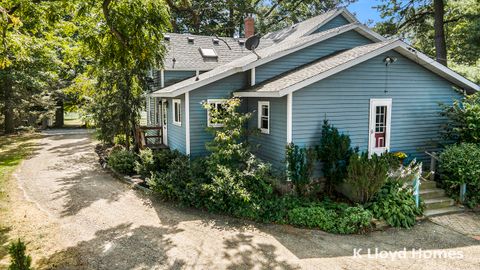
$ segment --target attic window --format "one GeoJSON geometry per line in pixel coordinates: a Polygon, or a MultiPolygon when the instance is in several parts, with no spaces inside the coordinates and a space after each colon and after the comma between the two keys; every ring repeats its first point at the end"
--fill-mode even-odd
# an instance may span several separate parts
{"type": "Polygon", "coordinates": [[[187,39],[189,44],[193,44],[194,42],[194,37],[187,37],[187,39]]]}
{"type": "Polygon", "coordinates": [[[217,58],[218,56],[214,49],[208,48],[207,49],[203,48],[199,48],[199,50],[202,56],[206,58],[217,58]]]}
{"type": "Polygon", "coordinates": [[[170,41],[170,37],[171,39],[170,35],[164,35],[164,40],[166,41],[170,41]]]}
{"type": "Polygon", "coordinates": [[[238,41],[239,45],[243,46],[245,44],[245,40],[241,39],[239,40],[238,41]]]}
{"type": "Polygon", "coordinates": [[[213,44],[218,45],[219,43],[219,39],[217,38],[212,38],[212,40],[213,44]]]}

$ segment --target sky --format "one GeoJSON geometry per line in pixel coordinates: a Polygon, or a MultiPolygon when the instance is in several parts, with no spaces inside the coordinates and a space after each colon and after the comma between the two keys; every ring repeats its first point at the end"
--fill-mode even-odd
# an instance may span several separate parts
{"type": "Polygon", "coordinates": [[[350,12],[354,13],[359,21],[362,23],[366,23],[369,19],[373,20],[374,23],[381,21],[381,19],[379,13],[376,9],[373,9],[373,7],[378,5],[381,4],[382,0],[358,0],[358,1],[354,3],[349,5],[347,8],[350,12]]]}

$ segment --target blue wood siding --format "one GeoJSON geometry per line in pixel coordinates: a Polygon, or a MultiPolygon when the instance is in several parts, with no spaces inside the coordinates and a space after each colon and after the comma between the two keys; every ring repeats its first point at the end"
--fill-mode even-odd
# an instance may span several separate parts
{"type": "Polygon", "coordinates": [[[369,107],[371,98],[392,98],[391,141],[391,151],[402,151],[421,159],[425,159],[424,149],[435,150],[433,143],[439,140],[439,133],[440,127],[446,120],[439,115],[440,110],[438,103],[452,103],[453,98],[461,97],[458,93],[454,91],[450,83],[419,65],[395,52],[391,51],[318,82],[298,91],[293,94],[293,142],[300,145],[313,145],[318,144],[321,138],[321,126],[325,117],[342,132],[350,135],[353,146],[358,146],[365,152],[368,148],[369,124],[369,107]],[[397,57],[398,61],[388,67],[388,82],[386,85],[386,67],[383,60],[387,55],[397,57]],[[386,86],[389,91],[385,93],[386,86]]]}
{"type": "Polygon", "coordinates": [[[191,148],[191,156],[194,157],[206,155],[207,151],[204,144],[211,141],[212,137],[211,133],[206,130],[207,126],[207,112],[203,107],[201,103],[210,99],[227,99],[231,97],[233,91],[246,87],[246,77],[245,73],[238,73],[194,90],[190,92],[190,136],[191,140],[190,144],[191,148]]]}
{"type": "Polygon", "coordinates": [[[253,113],[248,126],[249,129],[254,130],[258,130],[258,101],[270,101],[270,134],[263,134],[259,132],[249,137],[249,142],[256,151],[257,156],[266,161],[270,162],[275,168],[280,169],[284,168],[285,154],[285,148],[287,140],[286,135],[286,97],[280,98],[248,98],[243,102],[247,103],[248,111],[253,113]]]}
{"type": "Polygon", "coordinates": [[[164,71],[165,87],[169,86],[186,79],[189,78],[190,78],[196,75],[196,72],[194,71],[164,71]]]}
{"type": "Polygon", "coordinates": [[[294,53],[292,53],[276,60],[269,62],[256,68],[256,82],[257,84],[274,77],[280,74],[303,65],[307,64],[320,58],[340,50],[343,50],[371,43],[371,41],[353,30],[347,32],[310,46],[294,53]]]}
{"type": "Polygon", "coordinates": [[[175,149],[179,151],[184,154],[186,153],[186,144],[185,121],[185,99],[183,94],[179,96],[174,98],[168,98],[168,104],[167,129],[168,145],[171,150],[175,149]],[[178,126],[173,123],[174,116],[173,111],[173,99],[181,99],[181,126],[178,126]]]}
{"type": "Polygon", "coordinates": [[[315,31],[313,32],[316,33],[324,31],[338,27],[345,25],[350,24],[350,23],[344,16],[340,14],[325,24],[315,31]]]}

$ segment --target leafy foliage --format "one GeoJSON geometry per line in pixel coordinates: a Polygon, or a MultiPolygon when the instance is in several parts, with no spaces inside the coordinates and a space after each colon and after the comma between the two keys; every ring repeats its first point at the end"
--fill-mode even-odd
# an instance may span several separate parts
{"type": "Polygon", "coordinates": [[[359,232],[369,228],[372,218],[372,214],[368,211],[359,206],[355,207],[349,207],[345,205],[340,205],[336,207],[337,209],[328,208],[323,205],[319,205],[315,206],[294,208],[288,212],[289,223],[300,226],[312,228],[319,228],[325,231],[343,234],[350,234],[359,232]]]}
{"type": "Polygon", "coordinates": [[[273,1],[256,0],[236,1],[216,1],[194,0],[190,1],[172,0],[166,0],[172,12],[172,17],[177,19],[172,23],[174,32],[226,36],[232,37],[236,34],[243,35],[243,30],[244,18],[250,15],[255,15],[256,19],[256,27],[258,32],[264,34],[303,20],[339,6],[346,5],[356,0],[330,0],[326,1],[316,0],[292,1],[273,0],[273,1]]]}
{"type": "MultiPolygon", "coordinates": [[[[462,74],[476,83],[480,83],[480,79],[478,70],[480,58],[480,8],[477,0],[461,0],[459,1],[443,1],[445,5],[444,25],[447,54],[449,61],[449,67],[462,74]]],[[[388,0],[383,2],[377,7],[384,21],[380,22],[375,26],[375,30],[381,34],[389,36],[398,35],[410,41],[414,47],[433,57],[436,51],[435,47],[434,14],[434,1],[413,0],[406,2],[400,1],[388,0]]]]}
{"type": "Polygon", "coordinates": [[[153,152],[151,149],[147,148],[146,149],[140,150],[140,152],[138,155],[139,159],[135,161],[134,166],[135,171],[143,177],[147,177],[150,176],[151,172],[155,171],[155,162],[153,152]]]}
{"type": "Polygon", "coordinates": [[[444,136],[447,140],[453,140],[457,142],[476,143],[480,143],[480,94],[476,92],[476,94],[464,97],[461,101],[457,100],[451,105],[442,104],[441,106],[443,110],[442,115],[447,117],[449,120],[443,128],[444,136]]]}
{"type": "Polygon", "coordinates": [[[389,179],[386,183],[375,196],[372,201],[366,205],[368,209],[372,211],[374,217],[378,219],[383,219],[390,225],[394,227],[399,227],[410,228],[416,223],[416,217],[422,214],[422,208],[417,208],[412,189],[409,185],[397,180],[389,179]]]}
{"type": "Polygon", "coordinates": [[[380,156],[374,155],[369,158],[368,153],[363,153],[359,155],[357,154],[351,156],[347,170],[346,183],[352,187],[358,198],[360,203],[365,203],[371,200],[371,199],[385,183],[387,177],[387,173],[389,168],[387,160],[386,160],[380,156]]]}
{"type": "Polygon", "coordinates": [[[207,149],[211,152],[206,161],[208,178],[212,181],[203,185],[203,189],[208,195],[205,207],[213,211],[221,211],[238,216],[244,216],[253,218],[259,206],[259,201],[263,197],[272,195],[272,189],[268,182],[271,178],[270,166],[260,161],[253,155],[247,142],[245,135],[248,131],[244,128],[251,114],[244,114],[237,111],[240,104],[240,99],[236,98],[231,98],[224,103],[221,110],[211,107],[208,103],[203,106],[210,111],[211,119],[223,126],[208,129],[213,133],[214,137],[212,142],[207,143],[207,149]]]}
{"type": "Polygon", "coordinates": [[[26,245],[19,239],[18,238],[17,242],[14,242],[9,245],[9,253],[11,257],[11,263],[8,269],[9,270],[30,270],[31,261],[31,257],[27,255],[26,254],[26,245]]]}
{"type": "Polygon", "coordinates": [[[462,144],[449,146],[440,154],[439,171],[441,178],[442,185],[446,190],[449,195],[458,198],[460,185],[464,183],[467,184],[466,200],[468,205],[472,207],[480,203],[480,155],[480,147],[478,144],[466,143],[462,143],[462,144]]]}
{"type": "Polygon", "coordinates": [[[322,161],[322,170],[326,180],[326,185],[327,191],[333,190],[334,185],[343,181],[345,177],[349,158],[354,153],[358,151],[357,149],[352,149],[350,145],[351,143],[349,136],[344,134],[339,133],[338,129],[329,124],[325,119],[322,128],[322,138],[320,144],[317,148],[318,156],[319,160],[322,161]]]}
{"type": "Polygon", "coordinates": [[[120,149],[116,150],[113,150],[108,157],[108,165],[110,166],[116,171],[123,174],[131,175],[135,172],[134,168],[136,159],[136,154],[128,150],[124,149],[120,149]]]}
{"type": "Polygon", "coordinates": [[[310,183],[316,159],[316,151],[312,148],[301,148],[297,145],[291,143],[286,146],[287,173],[287,176],[292,182],[295,186],[298,195],[303,195],[305,192],[305,186],[310,183]]]}
{"type": "Polygon", "coordinates": [[[73,41],[70,35],[75,26],[71,22],[69,3],[65,1],[43,1],[3,0],[0,7],[0,96],[0,110],[4,118],[4,128],[6,133],[12,133],[15,127],[21,125],[36,125],[37,121],[41,121],[53,115],[57,99],[61,95],[60,91],[72,76],[76,69],[77,60],[72,56],[75,50],[71,48],[73,41]]]}

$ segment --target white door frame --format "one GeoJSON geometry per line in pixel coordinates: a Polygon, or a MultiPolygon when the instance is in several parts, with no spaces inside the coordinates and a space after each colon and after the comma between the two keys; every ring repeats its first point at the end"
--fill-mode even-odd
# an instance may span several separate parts
{"type": "Polygon", "coordinates": [[[386,98],[384,99],[370,99],[370,104],[369,127],[369,143],[368,148],[369,156],[375,154],[379,155],[390,150],[390,140],[391,126],[392,104],[392,98],[386,98]],[[386,124],[385,147],[375,147],[376,140],[375,135],[376,113],[376,106],[387,106],[386,119],[386,124]]]}
{"type": "Polygon", "coordinates": [[[160,122],[162,129],[162,140],[164,145],[167,146],[168,146],[168,112],[167,103],[168,105],[167,99],[162,99],[160,105],[160,118],[161,122],[160,122]]]}

